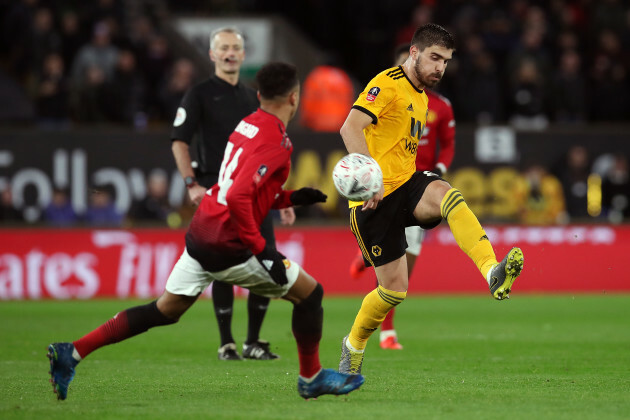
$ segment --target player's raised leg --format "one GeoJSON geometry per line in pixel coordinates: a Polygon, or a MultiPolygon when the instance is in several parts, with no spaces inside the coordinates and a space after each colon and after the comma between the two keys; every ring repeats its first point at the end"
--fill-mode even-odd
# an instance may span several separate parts
{"type": "Polygon", "coordinates": [[[459,246],[473,261],[487,282],[494,298],[500,300],[508,297],[514,280],[520,275],[523,267],[523,255],[521,250],[517,248],[513,249],[506,257],[505,264],[499,264],[496,259],[494,251],[488,237],[474,214],[467,205],[461,193],[444,181],[438,181],[430,183],[413,214],[420,221],[435,208],[436,197],[440,202],[439,206],[441,216],[447,221],[454,237],[459,246]]]}

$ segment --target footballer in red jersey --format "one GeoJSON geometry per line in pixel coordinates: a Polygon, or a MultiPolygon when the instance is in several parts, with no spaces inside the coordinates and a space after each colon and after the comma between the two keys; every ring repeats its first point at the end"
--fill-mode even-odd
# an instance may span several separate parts
{"type": "Polygon", "coordinates": [[[455,121],[452,106],[449,100],[443,96],[426,88],[425,91],[429,99],[428,110],[427,123],[418,144],[418,151],[416,159],[416,167],[418,171],[430,170],[440,176],[444,175],[452,162],[455,150],[455,121]]]}
{"type": "MultiPolygon", "coordinates": [[[[443,96],[428,89],[424,89],[429,99],[426,125],[418,144],[416,159],[416,170],[421,171],[430,171],[440,176],[444,175],[452,162],[455,150],[455,121],[452,106],[449,100],[443,96]]],[[[408,275],[411,276],[416,259],[420,253],[422,242],[424,238],[424,230],[418,226],[411,226],[404,229],[408,246],[406,252],[408,275]]],[[[384,349],[401,350],[403,346],[399,343],[393,320],[396,308],[392,308],[387,314],[381,326],[380,337],[380,346],[384,349]]],[[[358,279],[366,268],[361,251],[359,251],[352,262],[350,268],[351,277],[358,279]]],[[[409,55],[409,45],[402,45],[396,49],[394,65],[402,65],[409,55]]]]}
{"type": "Polygon", "coordinates": [[[73,378],[77,364],[93,351],[108,344],[116,343],[158,326],[176,323],[207,287],[216,280],[243,287],[259,295],[286,299],[293,304],[291,327],[297,343],[299,361],[298,394],[306,400],[326,394],[346,394],[360,387],[365,379],[359,374],[340,373],[332,369],[322,369],[319,358],[319,343],[322,335],[323,313],[322,305],[323,287],[293,261],[289,261],[272,246],[267,244],[260,232],[260,224],[271,208],[281,208],[296,205],[308,205],[325,201],[327,197],[320,191],[309,187],[289,192],[281,189],[289,174],[292,146],[284,128],[296,113],[299,103],[299,81],[295,66],[284,63],[269,63],[261,68],[256,76],[259,88],[260,109],[240,122],[231,136],[225,151],[217,184],[208,190],[194,216],[186,236],[187,247],[175,265],[167,281],[164,292],[156,301],[122,311],[104,324],[74,342],[57,342],[49,345],[50,373],[54,391],[59,399],[66,399],[69,385],[73,378]]]}

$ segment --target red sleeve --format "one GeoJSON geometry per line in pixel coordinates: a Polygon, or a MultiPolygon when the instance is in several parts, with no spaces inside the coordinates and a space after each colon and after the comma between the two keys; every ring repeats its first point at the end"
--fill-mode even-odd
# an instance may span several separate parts
{"type": "MultiPolygon", "coordinates": [[[[237,229],[241,240],[254,254],[258,254],[264,249],[266,242],[260,232],[260,228],[255,218],[253,200],[266,199],[275,202],[274,197],[269,198],[260,196],[257,193],[265,183],[271,179],[270,175],[286,164],[289,159],[290,151],[278,145],[267,144],[256,149],[251,155],[244,157],[244,164],[236,176],[226,195],[226,200],[232,221],[237,229]],[[254,182],[255,176],[261,165],[266,165],[268,175],[261,177],[259,182],[254,182]]],[[[274,191],[274,195],[280,191],[274,191]]]]}
{"type": "Polygon", "coordinates": [[[437,135],[440,145],[439,155],[437,159],[437,163],[442,163],[447,170],[452,162],[455,151],[455,121],[452,107],[449,101],[441,99],[441,105],[439,111],[439,124],[437,128],[437,135]]]}
{"type": "Polygon", "coordinates": [[[293,204],[290,199],[290,195],[296,190],[282,190],[278,195],[272,207],[274,209],[282,209],[293,206],[293,204]]]}

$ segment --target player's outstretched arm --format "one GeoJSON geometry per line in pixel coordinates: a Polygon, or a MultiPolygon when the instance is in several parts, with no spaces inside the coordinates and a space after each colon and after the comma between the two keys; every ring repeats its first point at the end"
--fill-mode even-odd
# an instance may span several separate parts
{"type": "Polygon", "coordinates": [[[371,156],[368,148],[366,139],[363,131],[368,125],[372,123],[372,117],[356,109],[352,109],[349,114],[346,120],[340,129],[340,133],[348,153],[358,153],[371,156]]]}

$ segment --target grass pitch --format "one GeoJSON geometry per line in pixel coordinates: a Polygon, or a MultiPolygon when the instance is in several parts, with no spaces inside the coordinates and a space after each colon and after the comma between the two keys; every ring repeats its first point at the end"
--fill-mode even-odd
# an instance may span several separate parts
{"type": "MultiPolygon", "coordinates": [[[[395,322],[404,351],[386,351],[379,349],[377,335],[369,343],[363,368],[366,382],[361,389],[345,397],[321,396],[317,401],[303,401],[296,392],[298,365],[295,343],[290,332],[291,304],[281,301],[272,302],[261,334],[283,358],[276,361],[217,361],[218,334],[210,300],[198,301],[177,325],[157,328],[127,341],[97,350],[79,365],[67,401],[57,401],[48,380],[47,344],[54,341],[72,341],[106,321],[117,312],[145,301],[0,302],[0,418],[176,419],[195,418],[230,419],[391,419],[439,418],[488,419],[596,419],[630,418],[630,299],[628,295],[598,296],[536,296],[515,294],[509,302],[497,302],[486,296],[436,297],[410,297],[399,307],[395,322]]],[[[348,332],[362,298],[326,297],[324,333],[320,348],[322,365],[337,368],[341,338],[348,332]]],[[[237,298],[233,328],[237,341],[246,335],[246,301],[237,298]]]]}

